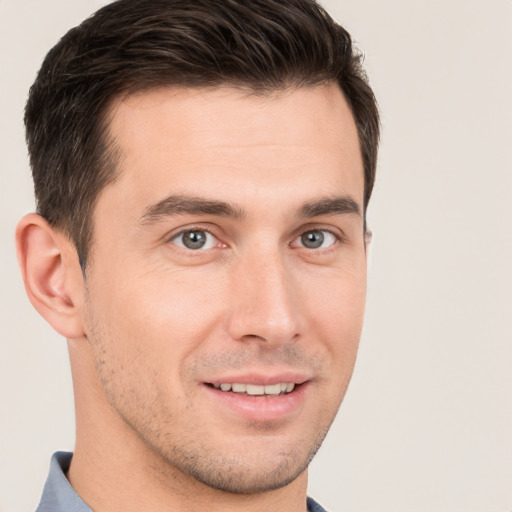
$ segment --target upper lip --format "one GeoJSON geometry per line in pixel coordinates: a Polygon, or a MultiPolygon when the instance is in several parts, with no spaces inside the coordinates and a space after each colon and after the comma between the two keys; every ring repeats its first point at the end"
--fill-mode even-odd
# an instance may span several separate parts
{"type": "Polygon", "coordinates": [[[209,384],[228,384],[239,383],[265,386],[280,383],[287,383],[302,384],[312,379],[312,376],[304,372],[296,371],[285,371],[277,373],[249,372],[237,374],[231,374],[213,378],[209,380],[203,381],[209,384]]]}

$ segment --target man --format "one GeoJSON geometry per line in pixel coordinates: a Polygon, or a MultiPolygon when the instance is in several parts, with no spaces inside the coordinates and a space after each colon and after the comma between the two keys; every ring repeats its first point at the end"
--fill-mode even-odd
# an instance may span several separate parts
{"type": "Polygon", "coordinates": [[[55,453],[38,511],[238,510],[321,511],[322,507],[306,497],[307,467],[332,423],[348,385],[355,360],[362,325],[366,283],[366,210],[374,182],[379,125],[376,105],[347,32],[311,0],[196,0],[121,0],[108,5],[67,34],[49,53],[30,92],[25,118],[38,211],[21,219],[17,231],[18,254],[27,292],[34,307],[68,342],[75,393],[76,443],[74,454],[55,453]]]}

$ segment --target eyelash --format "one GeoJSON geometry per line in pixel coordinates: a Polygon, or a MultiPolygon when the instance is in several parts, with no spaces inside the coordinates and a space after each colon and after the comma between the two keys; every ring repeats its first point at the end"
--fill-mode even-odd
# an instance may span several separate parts
{"type": "MultiPolygon", "coordinates": [[[[172,243],[181,249],[191,253],[195,252],[198,253],[215,248],[216,247],[209,247],[205,249],[199,248],[196,250],[176,244],[175,241],[187,233],[198,232],[202,232],[206,233],[217,241],[216,245],[221,244],[225,247],[227,247],[210,229],[203,227],[195,226],[182,230],[175,234],[169,237],[168,242],[172,243]]],[[[328,246],[324,248],[310,248],[300,245],[299,247],[307,250],[314,251],[328,250],[339,242],[343,242],[344,237],[340,234],[331,230],[319,227],[312,227],[302,231],[295,236],[290,244],[291,244],[298,240],[307,233],[318,232],[326,233],[333,238],[333,242],[328,246]]]]}
{"type": "Polygon", "coordinates": [[[315,228],[304,231],[296,237],[295,236],[294,240],[301,240],[301,244],[301,247],[307,249],[312,250],[329,249],[339,241],[340,241],[340,237],[331,231],[326,229],[315,228]],[[310,248],[312,247],[305,247],[302,243],[303,242],[302,237],[309,233],[323,233],[322,238],[322,243],[325,239],[325,234],[329,235],[332,239],[331,243],[326,247],[310,248]]]}
{"type": "MultiPolygon", "coordinates": [[[[169,239],[169,242],[175,243],[179,247],[185,250],[193,252],[202,252],[199,250],[195,251],[192,249],[178,245],[174,242],[180,237],[181,237],[187,233],[202,232],[206,233],[215,239],[218,243],[222,243],[214,233],[208,229],[201,227],[193,227],[182,230],[176,234],[172,235],[169,239]]],[[[206,249],[201,249],[204,251],[214,247],[210,247],[206,249]]]]}

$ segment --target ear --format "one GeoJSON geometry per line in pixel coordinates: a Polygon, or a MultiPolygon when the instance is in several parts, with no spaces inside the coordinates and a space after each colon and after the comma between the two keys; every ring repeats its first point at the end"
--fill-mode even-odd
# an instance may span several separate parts
{"type": "Polygon", "coordinates": [[[85,336],[81,318],[81,307],[84,295],[84,282],[76,251],[71,241],[64,235],[52,227],[40,216],[36,214],[28,214],[19,221],[16,232],[16,240],[18,260],[27,294],[31,303],[56,331],[68,339],[74,339],[85,336]]]}
{"type": "Polygon", "coordinates": [[[371,266],[372,254],[372,249],[373,233],[370,229],[366,228],[364,235],[365,251],[366,254],[367,268],[369,270],[371,266]]]}
{"type": "Polygon", "coordinates": [[[366,228],[365,227],[364,237],[365,249],[368,251],[371,246],[371,243],[373,239],[373,233],[370,229],[366,228]]]}

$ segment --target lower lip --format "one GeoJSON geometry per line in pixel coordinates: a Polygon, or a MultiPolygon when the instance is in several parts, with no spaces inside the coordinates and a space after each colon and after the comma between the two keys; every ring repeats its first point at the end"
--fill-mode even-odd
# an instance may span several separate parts
{"type": "Polygon", "coordinates": [[[205,384],[204,387],[217,402],[239,415],[249,420],[257,422],[264,422],[284,420],[298,413],[301,409],[305,400],[305,395],[310,383],[306,382],[296,387],[292,392],[287,394],[271,396],[272,395],[264,395],[254,396],[232,392],[225,392],[205,384]]]}

